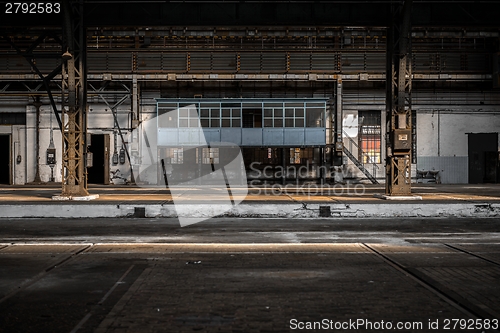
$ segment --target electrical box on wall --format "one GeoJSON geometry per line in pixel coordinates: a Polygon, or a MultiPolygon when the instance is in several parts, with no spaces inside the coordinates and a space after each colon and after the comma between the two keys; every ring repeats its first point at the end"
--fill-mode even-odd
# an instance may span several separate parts
{"type": "Polygon", "coordinates": [[[394,150],[400,150],[398,151],[405,150],[411,150],[411,130],[407,129],[397,129],[393,131],[393,138],[392,138],[394,145],[394,150]]]}
{"type": "Polygon", "coordinates": [[[56,165],[56,149],[54,148],[48,148],[46,151],[46,164],[50,166],[52,166],[56,165]]]}
{"type": "Polygon", "coordinates": [[[92,167],[93,165],[93,153],[91,152],[87,152],[86,157],[86,163],[88,168],[92,167]]]}
{"type": "Polygon", "coordinates": [[[120,149],[119,158],[119,162],[120,164],[124,164],[125,162],[125,149],[123,148],[120,149]]]}

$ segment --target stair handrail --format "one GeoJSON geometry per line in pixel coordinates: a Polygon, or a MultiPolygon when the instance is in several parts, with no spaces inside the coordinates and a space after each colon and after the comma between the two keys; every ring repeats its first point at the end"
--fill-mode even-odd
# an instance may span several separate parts
{"type": "MultiPolygon", "coordinates": [[[[363,151],[363,149],[359,147],[359,146],[349,134],[344,130],[343,129],[344,136],[347,137],[350,142],[355,145],[355,146],[361,154],[368,157],[368,160],[371,160],[371,156],[367,153],[363,151]]],[[[372,166],[378,170],[379,168],[377,164],[378,163],[372,162],[366,164],[372,164],[372,166]]],[[[361,164],[365,164],[361,160],[360,162],[361,164]]]]}
{"type": "Polygon", "coordinates": [[[351,152],[348,148],[344,146],[343,151],[365,175],[369,179],[371,180],[373,184],[378,184],[378,182],[375,176],[375,169],[373,176],[365,167],[351,152]]]}

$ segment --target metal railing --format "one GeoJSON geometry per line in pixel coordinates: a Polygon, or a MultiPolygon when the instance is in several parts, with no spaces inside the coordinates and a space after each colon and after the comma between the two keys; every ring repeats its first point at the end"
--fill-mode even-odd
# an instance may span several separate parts
{"type": "Polygon", "coordinates": [[[373,184],[378,184],[376,177],[377,171],[379,168],[375,162],[367,163],[372,165],[372,174],[367,170],[364,162],[360,161],[352,154],[353,146],[356,147],[360,155],[367,158],[367,160],[372,160],[372,156],[362,150],[362,149],[354,140],[351,136],[350,137],[344,129],[343,132],[344,136],[349,140],[349,149],[346,147],[344,147],[344,152],[359,169],[364,173],[367,178],[371,180],[373,184]]]}

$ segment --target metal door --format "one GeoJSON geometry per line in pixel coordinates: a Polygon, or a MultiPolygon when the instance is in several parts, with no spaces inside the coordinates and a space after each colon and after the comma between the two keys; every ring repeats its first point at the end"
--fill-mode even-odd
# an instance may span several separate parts
{"type": "Polygon", "coordinates": [[[492,156],[494,151],[498,155],[498,133],[468,133],[468,146],[469,168],[469,183],[474,184],[496,181],[492,177],[491,164],[495,162],[497,161],[492,162],[487,159],[488,156],[492,156]]]}
{"type": "Polygon", "coordinates": [[[104,184],[109,186],[110,182],[110,134],[105,134],[104,137],[104,184]]]}
{"type": "Polygon", "coordinates": [[[0,184],[10,185],[12,177],[11,172],[12,161],[11,150],[11,137],[8,133],[8,135],[0,135],[0,184]]]}

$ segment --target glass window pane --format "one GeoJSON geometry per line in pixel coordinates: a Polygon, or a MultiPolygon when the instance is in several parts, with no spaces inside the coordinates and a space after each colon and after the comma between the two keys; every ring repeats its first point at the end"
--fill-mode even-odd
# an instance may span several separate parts
{"type": "Polygon", "coordinates": [[[257,108],[258,109],[262,108],[262,103],[258,103],[244,102],[242,105],[243,108],[249,108],[253,109],[257,108]]]}
{"type": "Polygon", "coordinates": [[[223,108],[240,107],[241,104],[238,102],[234,103],[225,102],[221,103],[221,107],[223,108]]]}
{"type": "Polygon", "coordinates": [[[296,108],[295,111],[295,117],[304,117],[304,109],[302,108],[296,108]]]}
{"type": "Polygon", "coordinates": [[[157,111],[158,115],[162,115],[171,111],[172,110],[159,108],[158,109],[157,111]]]}
{"type": "Polygon", "coordinates": [[[228,117],[229,119],[230,115],[231,110],[229,109],[222,109],[222,117],[228,117]]]}
{"type": "Polygon", "coordinates": [[[182,117],[187,118],[189,115],[189,108],[182,108],[180,109],[179,110],[179,117],[182,117]]]}
{"type": "Polygon", "coordinates": [[[325,103],[314,103],[308,102],[306,105],[307,108],[312,107],[325,108],[325,103]]]}
{"type": "Polygon", "coordinates": [[[283,119],[276,119],[275,117],[274,122],[274,127],[283,127],[283,119]]]}
{"type": "Polygon", "coordinates": [[[219,118],[220,116],[220,110],[218,109],[211,109],[211,117],[214,118],[219,118]]]}
{"type": "Polygon", "coordinates": [[[264,119],[264,127],[273,127],[272,119],[264,119]]]}
{"type": "Polygon", "coordinates": [[[241,127],[241,119],[233,119],[232,122],[232,127],[241,127]]]}
{"type": "Polygon", "coordinates": [[[200,103],[200,107],[203,108],[219,108],[220,106],[220,104],[218,103],[200,103]]]}
{"type": "Polygon", "coordinates": [[[294,119],[292,118],[286,118],[285,123],[285,127],[294,127],[294,119]]]}
{"type": "Polygon", "coordinates": [[[218,119],[211,119],[211,127],[220,127],[220,120],[218,119]]]}
{"type": "Polygon", "coordinates": [[[359,111],[359,130],[358,135],[361,146],[361,150],[358,151],[358,157],[364,161],[364,163],[380,163],[381,145],[381,115],[380,111],[359,111]]]}
{"type": "Polygon", "coordinates": [[[166,151],[166,162],[172,164],[182,164],[183,162],[183,149],[181,148],[167,148],[166,151]]]}
{"type": "Polygon", "coordinates": [[[285,117],[294,117],[294,110],[292,109],[287,108],[289,109],[285,109],[285,117]]]}
{"type": "Polygon", "coordinates": [[[189,119],[189,127],[194,128],[199,127],[198,120],[197,118],[193,119],[189,119]]]}
{"type": "Polygon", "coordinates": [[[178,151],[178,157],[177,155],[178,159],[178,164],[183,164],[183,148],[179,148],[178,151]]]}
{"type": "Polygon", "coordinates": [[[208,118],[209,116],[209,110],[207,109],[201,109],[200,112],[200,117],[203,118],[208,118]]]}
{"type": "Polygon", "coordinates": [[[177,109],[177,103],[164,103],[160,102],[159,104],[158,102],[158,108],[164,108],[168,110],[172,110],[177,109]]]}
{"type": "Polygon", "coordinates": [[[222,127],[230,127],[230,119],[222,119],[222,127]]]}
{"type": "Polygon", "coordinates": [[[322,118],[323,110],[321,109],[314,109],[308,108],[306,114],[307,127],[322,127],[322,118]]]}
{"type": "Polygon", "coordinates": [[[264,112],[264,117],[272,117],[273,115],[272,109],[265,109],[264,112]]]}
{"type": "Polygon", "coordinates": [[[186,119],[180,119],[179,122],[179,127],[188,127],[188,120],[186,119]]]}
{"type": "Polygon", "coordinates": [[[177,128],[178,124],[177,123],[177,112],[173,111],[171,112],[166,113],[168,114],[161,115],[158,119],[158,125],[159,127],[168,128],[177,128]]]}
{"type": "Polygon", "coordinates": [[[264,107],[269,108],[269,107],[272,108],[279,107],[277,108],[282,108],[283,104],[281,103],[264,103],[264,107]]]}
{"type": "Polygon", "coordinates": [[[283,109],[274,109],[274,117],[281,117],[279,118],[283,117],[283,109]]]}
{"type": "Polygon", "coordinates": [[[301,119],[297,119],[296,117],[295,122],[295,127],[304,127],[304,120],[303,118],[301,119]]]}
{"type": "Polygon", "coordinates": [[[200,122],[202,127],[209,127],[209,119],[201,119],[200,122]]]}
{"type": "Polygon", "coordinates": [[[232,117],[234,118],[238,118],[242,117],[240,115],[240,109],[232,109],[232,117]]]}

